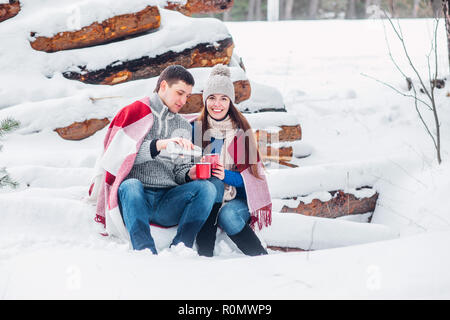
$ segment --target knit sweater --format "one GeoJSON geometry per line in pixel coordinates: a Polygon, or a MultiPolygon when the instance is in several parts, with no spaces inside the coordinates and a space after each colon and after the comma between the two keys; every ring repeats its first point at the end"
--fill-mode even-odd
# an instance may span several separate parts
{"type": "Polygon", "coordinates": [[[155,93],[150,98],[150,107],[154,116],[154,122],[150,130],[147,134],[139,150],[132,168],[126,179],[135,178],[141,181],[145,187],[158,188],[164,188],[173,187],[187,182],[186,177],[187,173],[192,166],[191,159],[187,157],[173,157],[163,149],[160,153],[153,152],[153,156],[150,150],[152,145],[154,152],[156,140],[181,137],[191,141],[191,127],[190,123],[178,114],[172,113],[163,103],[159,96],[155,93]]]}

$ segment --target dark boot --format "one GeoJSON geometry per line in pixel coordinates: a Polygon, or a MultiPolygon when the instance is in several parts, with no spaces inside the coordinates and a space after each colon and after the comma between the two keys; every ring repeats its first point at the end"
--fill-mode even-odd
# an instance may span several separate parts
{"type": "Polygon", "coordinates": [[[215,203],[208,218],[197,235],[196,240],[198,250],[198,254],[201,256],[212,257],[214,249],[216,237],[217,227],[217,219],[218,213],[222,203],[215,203]]]}
{"type": "Polygon", "coordinates": [[[238,233],[229,237],[237,246],[244,254],[251,256],[265,255],[267,252],[262,245],[259,239],[251,228],[247,223],[242,230],[238,233]]]}

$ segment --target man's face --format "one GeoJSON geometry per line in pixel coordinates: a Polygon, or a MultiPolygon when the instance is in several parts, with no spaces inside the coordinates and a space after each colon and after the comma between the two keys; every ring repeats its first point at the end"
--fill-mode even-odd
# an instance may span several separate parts
{"type": "Polygon", "coordinates": [[[172,113],[178,113],[185,104],[188,98],[192,92],[192,86],[187,84],[183,81],[179,81],[169,86],[167,82],[163,80],[160,85],[160,89],[159,89],[158,93],[160,97],[164,103],[172,113]]]}

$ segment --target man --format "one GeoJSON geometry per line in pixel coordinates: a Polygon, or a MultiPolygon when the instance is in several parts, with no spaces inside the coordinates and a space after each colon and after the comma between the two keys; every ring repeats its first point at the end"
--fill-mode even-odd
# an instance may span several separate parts
{"type": "MultiPolygon", "coordinates": [[[[113,120],[110,126],[110,131],[126,131],[122,135],[127,135],[124,141],[133,137],[137,142],[135,147],[138,151],[130,159],[134,159],[130,169],[121,170],[127,172],[117,189],[118,205],[134,250],[150,249],[152,253],[157,254],[157,250],[150,231],[150,223],[166,227],[178,225],[177,233],[171,245],[182,243],[187,247],[192,247],[197,234],[207,219],[215,200],[222,197],[210,181],[196,179],[195,168],[191,162],[191,157],[173,157],[165,150],[170,142],[175,143],[189,150],[194,149],[191,139],[192,129],[190,123],[178,114],[192,91],[194,80],[191,74],[182,66],[176,65],[167,68],[161,73],[154,93],[145,104],[139,101],[122,109],[113,120]],[[111,129],[118,123],[128,123],[115,130],[111,129]],[[130,122],[137,129],[132,133],[130,122]],[[149,115],[153,121],[146,121],[149,115]]],[[[105,139],[105,150],[115,148],[123,143],[112,141],[116,138],[108,139],[108,133],[105,139]]],[[[114,184],[104,188],[114,195],[114,184]]],[[[126,158],[118,167],[126,169],[126,158]]],[[[112,200],[106,200],[107,206],[111,206],[112,200]]],[[[114,178],[120,176],[120,168],[114,178]]],[[[106,199],[114,199],[108,193],[106,199]]]]}

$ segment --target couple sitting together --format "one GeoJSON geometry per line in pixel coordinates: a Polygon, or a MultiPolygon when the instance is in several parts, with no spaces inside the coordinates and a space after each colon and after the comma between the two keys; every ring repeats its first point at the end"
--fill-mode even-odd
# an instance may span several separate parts
{"type": "Polygon", "coordinates": [[[97,202],[96,221],[104,224],[108,234],[123,236],[130,240],[134,250],[150,249],[152,253],[158,254],[151,232],[152,225],[167,227],[177,226],[177,232],[171,245],[183,244],[191,249],[196,242],[198,254],[204,256],[213,256],[217,227],[221,228],[244,254],[254,256],[267,253],[252,228],[267,226],[271,223],[271,199],[255,137],[248,122],[239,110],[234,106],[235,94],[228,67],[220,64],[213,68],[203,93],[204,108],[199,116],[189,121],[179,113],[193,90],[194,78],[183,66],[175,65],[166,68],[160,75],[153,95],[135,102],[121,109],[110,123],[104,142],[104,150],[96,165],[96,177],[89,192],[97,202]],[[220,155],[219,160],[209,179],[199,179],[196,175],[196,167],[191,157],[172,157],[166,146],[175,143],[188,151],[194,149],[196,144],[203,149],[203,154],[216,153],[220,155]]]}

